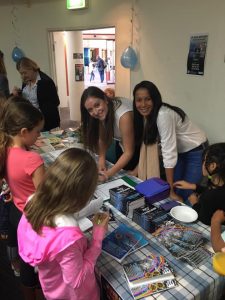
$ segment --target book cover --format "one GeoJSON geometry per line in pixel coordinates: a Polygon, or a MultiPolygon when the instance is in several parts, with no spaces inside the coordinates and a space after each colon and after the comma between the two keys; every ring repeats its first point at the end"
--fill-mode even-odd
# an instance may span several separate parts
{"type": "Polygon", "coordinates": [[[171,280],[175,278],[172,270],[163,256],[159,255],[161,256],[147,256],[145,259],[126,264],[123,265],[124,272],[129,286],[130,288],[134,288],[145,284],[152,284],[158,282],[162,282],[167,280],[171,280]]]}
{"type": "Polygon", "coordinates": [[[103,252],[109,255],[113,258],[119,262],[123,262],[121,261],[129,254],[143,247],[148,244],[148,240],[146,240],[142,233],[136,230],[135,229],[124,224],[120,224],[119,226],[103,239],[102,248],[103,252]]]}
{"type": "Polygon", "coordinates": [[[151,284],[147,284],[134,288],[130,288],[132,294],[134,299],[137,300],[148,297],[154,294],[176,287],[178,284],[176,279],[171,279],[173,280],[168,280],[160,282],[153,283],[151,284]]]}

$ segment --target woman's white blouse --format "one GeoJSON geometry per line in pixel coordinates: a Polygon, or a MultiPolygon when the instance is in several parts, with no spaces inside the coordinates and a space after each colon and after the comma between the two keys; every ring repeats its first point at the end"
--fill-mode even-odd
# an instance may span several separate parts
{"type": "Polygon", "coordinates": [[[205,133],[194,124],[190,120],[187,116],[183,122],[180,116],[173,110],[167,107],[162,105],[159,111],[157,119],[157,125],[160,139],[163,162],[165,168],[174,168],[177,162],[178,153],[183,153],[191,150],[197,147],[203,143],[207,140],[205,133]]]}

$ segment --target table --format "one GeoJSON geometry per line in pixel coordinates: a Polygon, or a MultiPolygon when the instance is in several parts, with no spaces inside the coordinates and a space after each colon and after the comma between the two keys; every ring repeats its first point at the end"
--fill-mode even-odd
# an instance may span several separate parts
{"type": "MultiPolygon", "coordinates": [[[[225,277],[220,276],[213,271],[211,260],[205,264],[195,269],[189,265],[178,260],[169,253],[164,246],[160,245],[156,238],[121,213],[108,203],[106,205],[111,208],[117,221],[112,223],[108,226],[110,231],[117,227],[119,223],[123,223],[135,228],[144,234],[149,241],[149,245],[131,254],[123,261],[128,263],[133,261],[142,259],[151,252],[155,254],[160,254],[164,256],[174,270],[179,284],[177,287],[154,295],[144,299],[152,299],[167,300],[171,299],[184,300],[182,299],[222,300],[221,296],[225,289],[225,277]]],[[[110,298],[115,299],[129,300],[133,299],[123,273],[123,266],[106,254],[102,253],[97,263],[97,271],[98,277],[103,276],[121,298],[110,298]]],[[[203,233],[203,234],[209,241],[206,246],[208,250],[212,250],[210,242],[210,227],[205,225],[201,222],[197,222],[194,227],[203,233]]]]}

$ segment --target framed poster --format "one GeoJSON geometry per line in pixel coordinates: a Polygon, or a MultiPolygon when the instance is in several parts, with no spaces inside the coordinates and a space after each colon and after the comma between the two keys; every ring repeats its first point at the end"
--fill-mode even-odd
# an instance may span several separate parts
{"type": "Polygon", "coordinates": [[[73,53],[73,59],[83,59],[83,53],[73,53]]]}
{"type": "Polygon", "coordinates": [[[204,75],[204,69],[206,52],[208,39],[208,35],[206,34],[204,35],[195,35],[191,36],[188,56],[187,63],[187,74],[200,75],[204,75]]]}
{"type": "Polygon", "coordinates": [[[82,64],[75,64],[75,81],[84,81],[84,65],[82,64]]]}

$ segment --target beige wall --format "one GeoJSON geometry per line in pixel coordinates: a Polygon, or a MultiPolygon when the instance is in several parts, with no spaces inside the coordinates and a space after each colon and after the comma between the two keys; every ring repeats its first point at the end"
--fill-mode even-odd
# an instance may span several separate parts
{"type": "MultiPolygon", "coordinates": [[[[144,79],[151,80],[157,84],[162,94],[164,101],[177,105],[184,109],[189,116],[206,131],[211,142],[224,141],[225,123],[224,119],[225,105],[225,37],[224,33],[225,23],[225,1],[221,0],[191,0],[187,1],[181,0],[135,0],[134,46],[138,51],[140,62],[131,75],[131,90],[136,83],[144,79]],[[204,76],[186,75],[186,65],[190,35],[208,32],[209,36],[204,76]]],[[[20,34],[19,45],[27,55],[37,61],[46,73],[50,73],[48,46],[47,29],[78,29],[116,26],[116,63],[117,67],[116,74],[116,92],[120,95],[129,96],[130,92],[129,82],[130,78],[129,71],[120,66],[120,57],[123,51],[128,45],[130,41],[130,30],[131,6],[132,0],[89,0],[89,9],[77,12],[65,10],[65,0],[57,0],[50,3],[33,5],[29,8],[25,5],[17,6],[17,25],[20,34]]],[[[14,46],[15,37],[11,23],[12,19],[11,6],[0,6],[0,32],[1,48],[5,52],[7,69],[11,86],[20,83],[20,79],[15,70],[15,65],[11,58],[11,53],[14,46]]]]}

